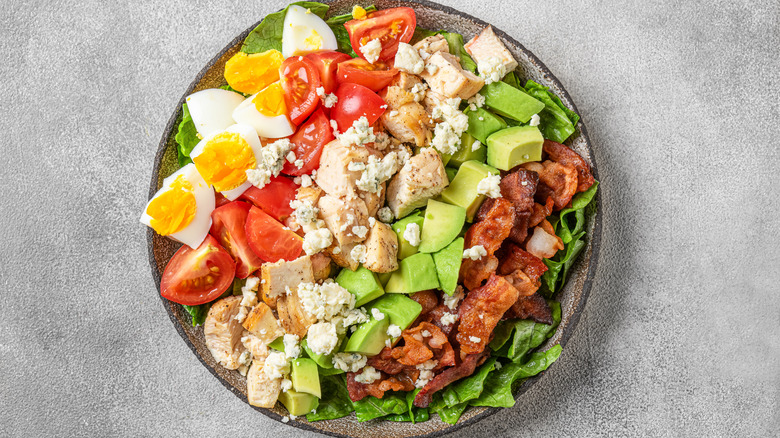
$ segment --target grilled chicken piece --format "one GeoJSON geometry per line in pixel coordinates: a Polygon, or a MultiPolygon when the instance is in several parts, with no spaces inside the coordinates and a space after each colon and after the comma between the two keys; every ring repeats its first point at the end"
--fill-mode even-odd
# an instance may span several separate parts
{"type": "Polygon", "coordinates": [[[261,296],[264,302],[272,308],[276,308],[278,298],[284,295],[287,287],[291,289],[296,288],[299,283],[313,282],[314,278],[311,260],[309,256],[303,256],[291,261],[280,260],[274,263],[266,263],[261,266],[261,282],[260,286],[261,296]]]}
{"type": "Polygon", "coordinates": [[[249,369],[247,376],[247,398],[250,405],[265,408],[273,408],[281,391],[281,379],[270,379],[263,370],[267,352],[265,357],[255,357],[249,369]]]}
{"type": "Polygon", "coordinates": [[[418,76],[410,74],[404,72],[400,72],[393,80],[390,85],[392,87],[398,87],[405,91],[411,91],[415,85],[421,85],[422,83],[421,79],[418,76]]]}
{"type": "Polygon", "coordinates": [[[362,171],[351,171],[347,168],[351,162],[359,162],[366,163],[370,152],[364,147],[359,147],[345,146],[338,140],[334,140],[324,146],[320,160],[320,166],[317,172],[316,180],[319,187],[327,193],[333,196],[342,197],[350,196],[354,194],[356,190],[356,181],[361,178],[362,171]]]}
{"type": "Polygon", "coordinates": [[[513,71],[518,66],[517,62],[509,51],[505,46],[498,38],[495,34],[491,26],[487,26],[481,33],[473,38],[465,44],[465,48],[477,64],[481,62],[486,62],[494,57],[500,59],[507,72],[513,71]]]}
{"type": "Polygon", "coordinates": [[[432,135],[428,125],[429,118],[424,106],[417,102],[413,101],[400,106],[393,106],[389,104],[389,109],[382,114],[381,119],[386,128],[392,136],[403,142],[414,143],[417,147],[422,147],[430,143],[432,135]]]}
{"type": "Polygon", "coordinates": [[[402,218],[416,208],[425,206],[429,198],[439,195],[449,183],[440,155],[432,148],[423,148],[420,153],[410,158],[409,160],[393,178],[387,187],[387,203],[396,218],[402,218]]]}
{"type": "Polygon", "coordinates": [[[360,263],[351,256],[351,252],[358,243],[352,243],[344,245],[338,245],[338,242],[334,240],[333,244],[326,250],[331,259],[339,266],[354,271],[359,267],[360,263]]]}
{"type": "MultiPolygon", "coordinates": [[[[429,55],[431,55],[437,52],[442,52],[449,53],[449,46],[447,40],[441,35],[434,35],[426,38],[416,43],[413,47],[419,51],[423,51],[429,55]]],[[[420,54],[424,59],[428,57],[423,54],[420,54]]]]}
{"type": "Polygon", "coordinates": [[[457,97],[463,99],[467,99],[473,96],[483,87],[484,83],[483,79],[476,75],[461,68],[458,58],[446,52],[437,52],[426,60],[426,69],[420,74],[429,86],[431,90],[444,96],[450,98],[457,97]]]}
{"type": "Polygon", "coordinates": [[[398,269],[398,262],[397,257],[398,245],[397,236],[390,226],[379,221],[375,221],[373,225],[370,227],[368,236],[365,243],[366,247],[366,259],[364,266],[368,269],[374,272],[383,273],[391,272],[398,269]]]}
{"type": "Polygon", "coordinates": [[[258,303],[250,312],[244,320],[242,324],[245,329],[250,333],[267,344],[284,334],[270,307],[264,303],[258,303]]]}
{"type": "Polygon", "coordinates": [[[246,349],[240,341],[244,329],[235,317],[239,311],[242,297],[238,296],[229,296],[218,301],[211,307],[204,323],[204,332],[205,342],[207,347],[216,361],[226,368],[232,370],[240,368],[239,357],[246,349]]]}
{"type": "Polygon", "coordinates": [[[380,184],[380,188],[376,193],[359,190],[358,193],[358,197],[365,202],[367,217],[375,217],[377,212],[385,204],[386,184],[384,182],[380,184]]]}
{"type": "Polygon", "coordinates": [[[365,240],[366,234],[360,234],[361,226],[367,229],[368,221],[368,212],[366,204],[362,199],[356,196],[346,197],[338,197],[328,194],[319,199],[318,206],[320,210],[320,215],[324,220],[326,225],[340,246],[365,240]]]}
{"type": "Polygon", "coordinates": [[[322,189],[315,185],[307,187],[298,187],[296,195],[296,199],[302,201],[309,201],[312,205],[316,206],[321,196],[324,194],[322,189]]]}
{"type": "Polygon", "coordinates": [[[329,277],[332,271],[331,258],[326,254],[321,252],[310,256],[314,278],[315,281],[325,280],[329,277]]]}
{"type": "Polygon", "coordinates": [[[277,312],[280,322],[286,333],[298,335],[300,340],[304,338],[310,326],[318,320],[311,315],[304,309],[302,304],[298,295],[298,290],[297,286],[289,289],[289,294],[280,297],[277,302],[277,312]]]}
{"type": "Polygon", "coordinates": [[[268,350],[267,343],[262,340],[248,331],[244,331],[241,338],[241,342],[247,350],[251,353],[254,360],[258,360],[258,358],[264,359],[268,354],[268,350]]]}

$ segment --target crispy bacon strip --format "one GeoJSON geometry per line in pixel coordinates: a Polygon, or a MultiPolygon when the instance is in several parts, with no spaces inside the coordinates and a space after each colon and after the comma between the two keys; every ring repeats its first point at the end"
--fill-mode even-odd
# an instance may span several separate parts
{"type": "Polygon", "coordinates": [[[572,198],[577,191],[578,185],[578,179],[577,170],[574,166],[557,163],[553,161],[548,160],[541,163],[535,162],[526,163],[521,166],[524,168],[536,172],[539,176],[540,183],[538,185],[535,198],[541,202],[546,202],[548,197],[552,197],[554,202],[554,209],[557,211],[563,209],[570,203],[572,198]]]}
{"type": "Polygon", "coordinates": [[[449,336],[456,324],[443,324],[441,320],[442,317],[448,314],[453,313],[457,314],[457,311],[452,311],[446,306],[444,304],[440,304],[427,314],[426,320],[431,323],[438,327],[445,335],[449,336]]]}
{"type": "Polygon", "coordinates": [[[385,391],[412,391],[415,387],[414,383],[419,375],[419,371],[415,369],[405,369],[403,372],[393,376],[387,376],[383,373],[381,378],[369,384],[360,383],[355,380],[355,376],[359,373],[347,373],[347,387],[350,398],[353,402],[358,401],[369,395],[379,398],[383,398],[385,391]]]}
{"type": "Polygon", "coordinates": [[[577,153],[565,145],[549,140],[545,140],[543,146],[543,150],[547,155],[549,159],[565,166],[570,166],[576,169],[578,176],[578,181],[577,192],[584,192],[593,185],[595,181],[588,163],[577,153]]]}
{"type": "Polygon", "coordinates": [[[430,290],[428,291],[422,291],[413,294],[409,297],[419,303],[422,307],[421,313],[418,318],[418,321],[422,320],[425,316],[439,304],[439,298],[435,291],[430,290]]]}
{"type": "Polygon", "coordinates": [[[423,363],[431,359],[436,359],[438,363],[437,369],[456,364],[454,351],[446,335],[436,326],[428,322],[422,322],[414,328],[405,330],[402,334],[405,346],[397,347],[392,350],[392,357],[400,364],[413,367],[423,363]]]}
{"type": "Polygon", "coordinates": [[[526,251],[516,244],[510,243],[506,243],[502,248],[499,256],[501,260],[498,271],[499,275],[507,275],[515,271],[520,270],[526,274],[532,281],[538,281],[541,277],[548,269],[541,259],[526,251]]]}
{"type": "Polygon", "coordinates": [[[460,345],[460,354],[462,359],[469,354],[479,353],[483,351],[490,340],[495,326],[504,314],[518,300],[519,292],[506,279],[493,273],[484,286],[469,292],[459,308],[459,317],[460,321],[457,331],[456,339],[460,345]]]}
{"type": "Polygon", "coordinates": [[[527,236],[527,231],[530,226],[530,219],[534,210],[534,196],[536,192],[539,180],[538,175],[534,172],[520,168],[503,177],[500,184],[502,196],[513,204],[515,211],[515,218],[514,225],[509,235],[509,239],[519,244],[523,242],[527,236]]]}
{"type": "Polygon", "coordinates": [[[470,290],[476,288],[494,272],[498,265],[498,261],[494,254],[500,247],[502,243],[509,235],[514,223],[515,212],[511,202],[503,198],[491,199],[488,208],[478,217],[478,221],[466,231],[464,247],[470,248],[479,244],[485,248],[487,255],[478,260],[464,259],[460,269],[460,281],[470,290]]]}
{"type": "Polygon", "coordinates": [[[400,364],[397,360],[393,359],[391,347],[385,347],[378,355],[368,358],[367,364],[379,370],[391,375],[397,374],[404,370],[404,365],[400,364]]]}
{"type": "Polygon", "coordinates": [[[436,376],[427,384],[422,389],[417,395],[413,401],[414,406],[423,408],[428,406],[434,393],[442,389],[451,383],[473,374],[477,366],[481,365],[486,360],[490,353],[488,350],[483,352],[466,356],[459,365],[446,369],[436,376]]]}
{"type": "Polygon", "coordinates": [[[537,292],[527,296],[520,296],[518,299],[506,313],[505,317],[509,318],[526,319],[531,319],[536,322],[545,324],[552,325],[554,321],[552,316],[552,312],[546,300],[537,292]]]}
{"type": "Polygon", "coordinates": [[[532,228],[536,226],[548,217],[553,211],[554,205],[554,201],[551,196],[547,198],[544,204],[536,203],[534,205],[533,210],[528,222],[527,227],[532,228]]]}

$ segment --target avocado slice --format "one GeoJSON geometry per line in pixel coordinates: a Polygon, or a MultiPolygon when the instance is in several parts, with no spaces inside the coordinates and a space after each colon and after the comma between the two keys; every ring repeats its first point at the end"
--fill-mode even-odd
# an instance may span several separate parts
{"type": "Polygon", "coordinates": [[[377,273],[377,277],[380,283],[383,287],[384,288],[388,282],[388,281],[391,276],[392,272],[389,272],[385,273],[377,273]]]}
{"type": "Polygon", "coordinates": [[[505,83],[500,81],[485,85],[480,92],[485,98],[485,105],[501,116],[508,117],[523,123],[527,123],[534,114],[538,114],[541,110],[545,108],[545,104],[524,92],[505,83]]]}
{"type": "MultiPolygon", "coordinates": [[[[474,111],[468,110],[464,112],[469,118],[468,128],[467,133],[484,144],[487,138],[493,133],[507,127],[507,123],[503,119],[484,108],[478,108],[474,111]]],[[[466,144],[470,146],[474,141],[467,143],[461,141],[461,145],[466,144]]],[[[465,148],[462,145],[461,151],[465,148]]]]}
{"type": "Polygon", "coordinates": [[[446,171],[451,168],[459,168],[464,162],[474,160],[485,163],[487,151],[486,145],[484,141],[480,141],[479,147],[476,151],[472,151],[472,147],[476,140],[472,135],[467,132],[464,132],[461,137],[461,144],[463,145],[459,151],[452,156],[449,162],[449,167],[445,169],[446,171]]]}
{"type": "Polygon", "coordinates": [[[370,320],[359,325],[357,329],[348,340],[344,349],[345,352],[352,352],[370,356],[378,354],[385,346],[385,341],[390,338],[387,334],[387,329],[390,323],[389,318],[385,317],[381,321],[372,317],[370,320]]]}
{"type": "Polygon", "coordinates": [[[544,138],[537,127],[528,125],[508,128],[497,132],[491,135],[487,140],[487,163],[492,166],[502,170],[509,170],[518,165],[528,162],[537,161],[541,161],[544,138]]]}
{"type": "Polygon", "coordinates": [[[291,368],[291,379],[294,390],[298,392],[307,393],[315,396],[321,399],[321,391],[317,363],[311,359],[299,358],[292,361],[291,368]]]}
{"type": "Polygon", "coordinates": [[[459,237],[443,249],[433,254],[433,256],[441,289],[445,291],[448,295],[452,295],[457,287],[457,283],[464,250],[464,238],[459,237]]]}
{"type": "Polygon", "coordinates": [[[317,408],[319,404],[319,398],[311,394],[300,392],[291,389],[280,393],[278,399],[288,410],[289,414],[297,416],[302,416],[317,408]]]}
{"type": "Polygon", "coordinates": [[[420,291],[439,288],[438,278],[436,274],[435,265],[430,254],[424,253],[419,253],[405,259],[400,262],[400,269],[404,278],[404,282],[407,288],[406,293],[412,293],[420,291]]]}
{"type": "Polygon", "coordinates": [[[463,207],[429,199],[426,207],[421,235],[421,242],[418,249],[421,253],[432,253],[440,250],[446,246],[455,239],[465,223],[466,211],[463,207]]]}
{"type": "Polygon", "coordinates": [[[282,352],[286,351],[285,350],[283,342],[283,338],[284,337],[280,336],[270,343],[268,345],[269,348],[282,352]]]}
{"type": "Polygon", "coordinates": [[[405,283],[405,279],[402,272],[400,268],[392,272],[385,286],[385,291],[388,293],[407,293],[408,288],[405,283]]]}
{"type": "Polygon", "coordinates": [[[449,186],[442,192],[441,197],[444,202],[462,207],[466,209],[466,220],[471,223],[482,202],[485,196],[477,193],[477,187],[479,182],[490,174],[494,175],[499,174],[498,170],[486,164],[476,161],[467,161],[461,165],[456,176],[451,182],[449,186]]]}
{"type": "Polygon", "coordinates": [[[396,232],[398,239],[399,246],[398,253],[398,259],[402,260],[418,252],[418,248],[410,244],[403,236],[407,225],[411,223],[416,223],[422,229],[424,220],[419,211],[413,213],[398,221],[392,225],[392,229],[396,232]]]}
{"type": "Polygon", "coordinates": [[[308,346],[306,337],[303,339],[300,344],[306,356],[310,358],[318,365],[322,368],[329,369],[333,367],[332,358],[334,353],[338,351],[343,342],[344,338],[343,335],[339,335],[339,342],[331,353],[326,355],[319,354],[312,351],[308,346]]]}
{"type": "Polygon", "coordinates": [[[387,294],[368,304],[369,310],[375,308],[384,314],[391,324],[399,326],[402,330],[408,328],[417,318],[422,310],[422,306],[418,303],[405,295],[397,294],[387,294]]]}
{"type": "Polygon", "coordinates": [[[336,278],[336,282],[351,293],[356,297],[355,307],[359,307],[366,303],[375,299],[384,294],[384,290],[375,273],[362,266],[356,270],[352,271],[348,269],[343,269],[336,278]]]}

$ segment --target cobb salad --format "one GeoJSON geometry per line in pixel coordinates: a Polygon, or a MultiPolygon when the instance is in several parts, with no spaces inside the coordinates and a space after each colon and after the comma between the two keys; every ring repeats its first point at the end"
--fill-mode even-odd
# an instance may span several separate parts
{"type": "Polygon", "coordinates": [[[183,244],[166,266],[160,285],[162,297],[184,306],[195,326],[202,326],[206,345],[217,363],[246,377],[248,403],[269,409],[279,402],[289,411],[283,422],[303,416],[309,421],[339,418],[354,412],[359,420],[426,421],[434,412],[446,423],[456,423],[467,406],[514,406],[513,386],[547,368],[562,353],[559,345],[542,352],[534,350],[555,332],[562,312],[555,298],[585,242],[585,213],[598,187],[586,161],[563,143],[574,133],[579,117],[548,89],[517,74],[518,63],[489,25],[467,42],[458,33],[418,28],[413,8],[354,7],[350,14],[328,17],[328,5],[298,1],[264,19],[225,64],[223,88],[199,90],[186,98],[176,138],[180,169],[166,178],[144,209],[140,222],[183,244]]]}

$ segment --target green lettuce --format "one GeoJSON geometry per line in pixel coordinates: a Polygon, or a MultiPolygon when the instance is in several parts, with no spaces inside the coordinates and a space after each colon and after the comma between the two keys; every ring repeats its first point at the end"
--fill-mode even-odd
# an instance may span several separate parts
{"type": "Polygon", "coordinates": [[[344,378],[340,376],[321,376],[320,381],[322,396],[315,412],[306,415],[307,421],[314,421],[334,419],[343,417],[349,415],[354,409],[347,390],[344,378]]]}
{"type": "MultiPolygon", "coordinates": [[[[344,25],[349,20],[353,19],[351,11],[350,13],[332,17],[325,21],[333,32],[336,38],[338,46],[338,51],[345,53],[355,58],[358,56],[352,48],[348,33],[344,25]]],[[[378,9],[372,5],[365,8],[366,12],[372,12],[378,9]]]]}
{"type": "Polygon", "coordinates": [[[388,393],[381,399],[372,396],[368,396],[358,401],[353,403],[356,415],[360,422],[368,421],[377,418],[393,415],[403,414],[408,412],[408,406],[404,393],[396,393],[388,393]]]}
{"type": "Polygon", "coordinates": [[[517,89],[525,91],[521,85],[520,86],[520,82],[519,77],[515,71],[510,71],[512,72],[507,73],[505,77],[501,80],[504,82],[508,84],[517,89]]]}
{"type": "Polygon", "coordinates": [[[452,407],[476,398],[480,395],[483,390],[485,381],[491,370],[493,370],[496,360],[495,358],[490,358],[478,369],[472,375],[452,383],[442,390],[442,398],[446,407],[452,407]]]}
{"type": "Polygon", "coordinates": [[[179,124],[177,133],[175,136],[175,140],[177,144],[177,156],[179,167],[182,167],[192,162],[189,156],[191,152],[199,142],[200,139],[186,103],[182,104],[182,120],[179,124]]]}
{"type": "MultiPolygon", "coordinates": [[[[247,53],[259,53],[274,49],[280,51],[282,50],[282,41],[283,25],[287,7],[281,11],[267,15],[257,27],[249,33],[242,46],[241,51],[247,53]]],[[[329,8],[328,5],[316,2],[302,1],[290,3],[296,5],[309,9],[320,18],[324,18],[329,8]]]]}
{"type": "Polygon", "coordinates": [[[211,306],[211,303],[202,304],[194,306],[182,305],[185,311],[186,311],[191,315],[192,321],[192,326],[195,327],[203,324],[207,316],[211,306]]]}
{"type": "Polygon", "coordinates": [[[450,53],[460,58],[461,67],[465,70],[471,71],[472,73],[476,73],[477,65],[465,49],[463,37],[460,34],[451,32],[443,32],[442,34],[448,43],[450,53]]]}
{"type": "Polygon", "coordinates": [[[579,119],[578,115],[566,107],[558,97],[547,88],[531,80],[527,80],[525,87],[525,92],[545,104],[545,108],[539,113],[540,121],[539,128],[545,138],[562,144],[571,134],[575,132],[575,127],[579,119]]]}
{"type": "Polygon", "coordinates": [[[437,412],[441,420],[446,423],[451,424],[456,424],[462,414],[465,410],[469,403],[465,402],[451,407],[443,407],[437,412]]]}
{"type": "Polygon", "coordinates": [[[572,201],[572,207],[560,211],[557,225],[556,234],[566,243],[573,241],[573,236],[579,233],[584,229],[585,221],[585,212],[586,208],[592,201],[596,194],[599,183],[596,181],[587,191],[577,194],[572,201]]]}
{"type": "Polygon", "coordinates": [[[413,390],[406,393],[406,399],[408,411],[403,414],[389,415],[383,419],[399,422],[410,422],[414,423],[427,421],[429,418],[429,413],[428,408],[418,408],[412,405],[417,394],[420,392],[421,388],[413,390]]]}
{"type": "Polygon", "coordinates": [[[561,308],[560,303],[553,301],[548,301],[552,312],[552,316],[554,321],[553,325],[549,325],[535,322],[529,319],[525,320],[516,320],[502,321],[495,331],[503,335],[500,339],[497,335],[490,344],[490,348],[494,351],[494,356],[505,357],[513,362],[517,363],[522,361],[528,352],[539,346],[554,333],[561,319],[561,308]],[[514,335],[512,336],[506,336],[507,332],[514,335]]]}

